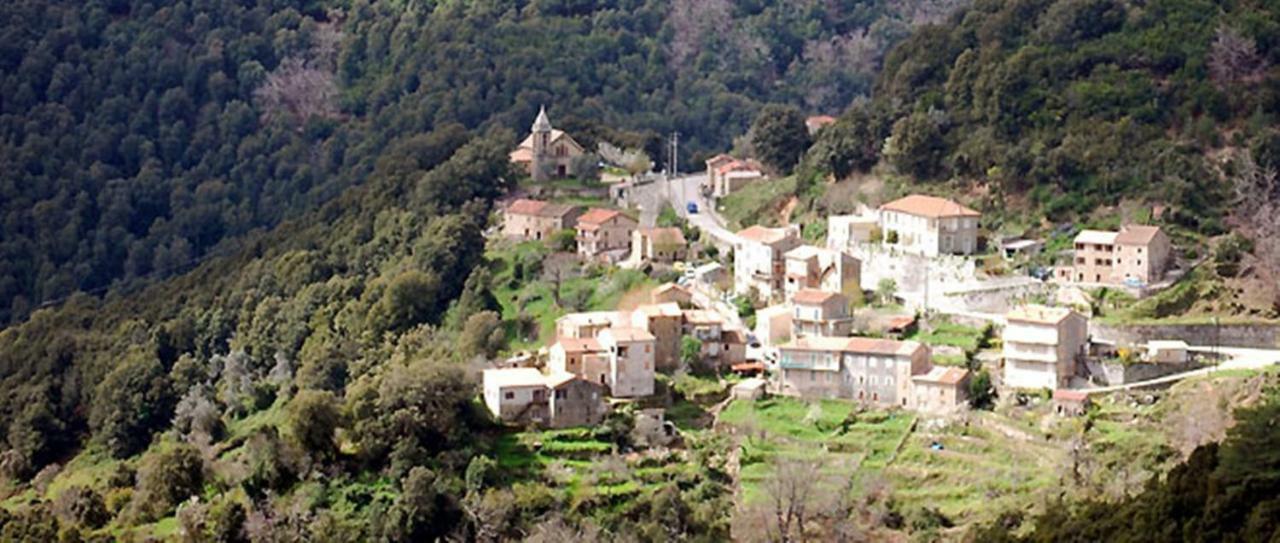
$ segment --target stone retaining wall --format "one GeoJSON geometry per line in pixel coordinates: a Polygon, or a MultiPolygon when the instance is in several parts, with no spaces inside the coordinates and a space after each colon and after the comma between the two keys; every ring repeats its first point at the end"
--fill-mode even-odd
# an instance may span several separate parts
{"type": "Polygon", "coordinates": [[[1238,324],[1222,324],[1216,327],[1211,324],[1154,324],[1112,325],[1091,321],[1089,327],[1090,333],[1095,340],[1113,341],[1119,345],[1131,345],[1144,344],[1151,340],[1181,340],[1190,345],[1208,346],[1216,344],[1225,347],[1266,348],[1280,348],[1280,323],[1238,324]]]}

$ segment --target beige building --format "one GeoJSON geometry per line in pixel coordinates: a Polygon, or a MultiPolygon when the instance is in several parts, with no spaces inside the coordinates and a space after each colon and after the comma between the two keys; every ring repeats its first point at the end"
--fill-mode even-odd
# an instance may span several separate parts
{"type": "Polygon", "coordinates": [[[843,252],[852,252],[860,244],[871,243],[878,227],[878,218],[870,215],[833,215],[828,217],[827,230],[827,249],[843,252]]]}
{"type": "Polygon", "coordinates": [[[704,188],[715,198],[720,198],[732,193],[751,183],[765,179],[761,164],[751,159],[741,160],[725,154],[721,154],[706,160],[707,172],[707,183],[704,188]]]}
{"type": "Polygon", "coordinates": [[[613,261],[620,260],[630,245],[632,232],[637,226],[636,221],[616,210],[593,208],[578,218],[576,237],[579,255],[588,259],[605,259],[613,261]]]}
{"type": "Polygon", "coordinates": [[[681,229],[676,227],[659,227],[655,228],[637,228],[632,233],[631,244],[632,258],[641,261],[667,263],[685,260],[687,256],[687,243],[681,229]]]}
{"type": "Polygon", "coordinates": [[[631,327],[646,330],[655,337],[654,362],[657,369],[675,369],[680,365],[680,345],[683,334],[683,313],[681,307],[676,303],[663,303],[639,306],[631,315],[631,327]]]}
{"type": "Polygon", "coordinates": [[[792,297],[793,312],[791,320],[793,324],[792,337],[816,336],[839,337],[848,337],[852,331],[853,320],[849,312],[849,299],[839,293],[810,289],[802,289],[792,297]]]}
{"type": "Polygon", "coordinates": [[[683,334],[698,339],[702,346],[701,358],[720,368],[726,368],[745,361],[746,337],[742,331],[729,329],[721,315],[715,311],[702,309],[683,310],[683,334]]]}
{"type": "Polygon", "coordinates": [[[633,328],[605,328],[594,338],[581,339],[561,337],[550,349],[547,366],[554,372],[570,373],[606,387],[608,395],[620,398],[647,396],[653,394],[655,367],[655,337],[647,331],[633,328]]]}
{"type": "Polygon", "coordinates": [[[849,298],[861,295],[860,278],[861,265],[858,260],[843,252],[806,245],[802,245],[785,253],[785,297],[790,300],[799,290],[812,289],[842,294],[849,298]]]}
{"type": "Polygon", "coordinates": [[[605,411],[603,389],[600,385],[586,381],[575,375],[563,372],[546,375],[533,368],[486,369],[483,373],[483,395],[486,406],[495,417],[505,422],[535,425],[554,428],[596,425],[602,420],[605,411]]]}
{"type": "Polygon", "coordinates": [[[623,325],[629,321],[629,315],[623,312],[615,311],[597,311],[591,312],[570,313],[556,319],[556,338],[586,339],[594,338],[603,330],[610,327],[623,325]]]}
{"type": "Polygon", "coordinates": [[[785,259],[783,255],[802,244],[798,228],[794,226],[771,228],[756,225],[747,228],[737,233],[739,240],[734,249],[734,283],[735,291],[741,294],[746,294],[754,288],[762,299],[767,300],[784,294],[785,259]]]}
{"type": "Polygon", "coordinates": [[[517,199],[504,209],[503,235],[508,238],[523,241],[549,241],[558,231],[575,228],[577,217],[582,213],[578,207],[528,199],[517,199]]]}
{"type": "Polygon", "coordinates": [[[1171,243],[1168,237],[1158,226],[1126,225],[1119,231],[1082,230],[1074,239],[1074,258],[1071,266],[1062,268],[1058,275],[1060,279],[1081,283],[1141,286],[1160,281],[1168,267],[1172,251],[1171,243]]]}
{"type": "Polygon", "coordinates": [[[809,398],[843,398],[884,406],[910,407],[913,376],[927,373],[932,368],[928,348],[920,343],[867,338],[802,337],[779,347],[780,389],[783,394],[809,398]]]}
{"type": "Polygon", "coordinates": [[[885,243],[896,246],[906,251],[932,257],[947,254],[970,255],[978,250],[978,222],[981,214],[974,210],[947,199],[917,194],[905,197],[882,205],[879,210],[880,226],[884,234],[885,243]]]}
{"type": "Polygon", "coordinates": [[[931,413],[948,413],[962,407],[968,399],[968,387],[970,373],[966,368],[935,366],[926,373],[912,376],[912,397],[911,406],[920,411],[931,413]]]}
{"type": "Polygon", "coordinates": [[[510,161],[523,169],[536,181],[543,181],[553,178],[562,178],[579,174],[574,170],[575,160],[585,154],[584,148],[565,132],[553,128],[547,116],[545,108],[542,108],[531,128],[531,132],[509,155],[510,161]]]}
{"type": "Polygon", "coordinates": [[[784,342],[792,337],[794,306],[780,304],[763,308],[756,311],[756,322],[755,333],[758,339],[766,345],[773,346],[784,342]]]}
{"type": "Polygon", "coordinates": [[[1006,324],[1003,334],[1003,350],[1004,364],[1002,385],[1013,388],[1043,388],[1054,389],[1067,387],[1077,371],[1077,365],[1087,351],[1088,342],[1087,319],[1082,315],[1068,308],[1025,305],[1013,309],[1006,316],[1006,324]]]}

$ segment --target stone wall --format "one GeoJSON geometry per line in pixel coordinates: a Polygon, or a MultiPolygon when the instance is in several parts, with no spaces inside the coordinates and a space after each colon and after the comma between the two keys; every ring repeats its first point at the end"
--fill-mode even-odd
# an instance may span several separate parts
{"type": "Polygon", "coordinates": [[[1119,345],[1133,345],[1144,344],[1151,340],[1182,340],[1193,346],[1210,346],[1215,344],[1215,337],[1219,346],[1227,347],[1270,348],[1280,347],[1280,324],[1222,324],[1216,327],[1211,324],[1170,324],[1112,325],[1091,321],[1089,327],[1090,334],[1096,340],[1112,341],[1119,345]]]}
{"type": "Polygon", "coordinates": [[[1111,386],[1141,382],[1159,378],[1168,375],[1199,369],[1202,365],[1196,362],[1176,363],[1135,363],[1126,365],[1118,362],[1108,362],[1088,361],[1085,365],[1092,381],[1098,384],[1111,386]]]}

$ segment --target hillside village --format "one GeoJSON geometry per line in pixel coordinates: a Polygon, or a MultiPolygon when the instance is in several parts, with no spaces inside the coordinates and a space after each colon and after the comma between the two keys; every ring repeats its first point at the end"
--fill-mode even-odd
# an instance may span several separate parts
{"type": "MultiPolygon", "coordinates": [[[[692,178],[699,188],[685,202],[664,201],[680,214],[684,227],[643,225],[624,208],[573,205],[521,197],[506,203],[496,233],[506,244],[571,240],[569,246],[583,265],[640,267],[677,280],[653,288],[646,302],[627,309],[571,313],[558,317],[548,343],[483,373],[484,399],[494,416],[511,423],[557,428],[600,423],[610,406],[645,400],[655,393],[655,376],[682,371],[734,376],[733,397],[751,400],[775,394],[808,400],[837,399],[877,408],[895,408],[936,416],[963,412],[974,402],[1046,391],[1060,415],[1081,414],[1091,395],[1142,387],[1152,379],[1164,384],[1231,359],[1215,345],[1198,344],[1172,334],[1138,340],[1112,337],[1090,325],[1090,305],[1078,302],[1086,289],[1114,289],[1139,299],[1165,288],[1182,272],[1169,237],[1158,225],[1123,224],[1118,231],[1080,230],[1056,267],[1035,277],[987,277],[974,270],[974,255],[994,249],[1001,258],[1014,259],[1040,251],[1044,240],[1002,240],[999,247],[981,227],[983,213],[947,198],[913,193],[856,214],[827,216],[826,238],[816,243],[803,237],[799,226],[751,226],[729,233],[716,213],[716,201],[754,183],[771,183],[756,161],[722,154],[706,160],[706,173],[692,178]],[[984,359],[935,358],[953,349],[917,339],[941,321],[989,330],[988,343],[1003,347],[984,359]]],[[[539,180],[570,177],[563,164],[582,150],[569,135],[552,128],[544,108],[512,158],[539,180]]],[[[647,181],[651,187],[691,181],[662,178],[647,181]]],[[[645,188],[634,181],[626,189],[633,194],[645,188]]],[[[810,119],[811,130],[821,129],[822,119],[810,119]]]]}

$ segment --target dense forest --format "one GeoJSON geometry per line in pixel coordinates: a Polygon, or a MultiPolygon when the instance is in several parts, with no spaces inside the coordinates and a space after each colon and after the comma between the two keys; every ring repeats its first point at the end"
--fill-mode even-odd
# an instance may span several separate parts
{"type": "MultiPolygon", "coordinates": [[[[493,466],[498,433],[475,402],[475,364],[501,346],[492,285],[503,264],[485,259],[483,232],[495,200],[515,182],[505,155],[542,103],[583,141],[642,147],[660,161],[661,134],[679,130],[691,160],[727,148],[767,103],[784,103],[804,112],[845,112],[804,156],[807,169],[840,176],[884,162],[926,183],[971,178],[1043,200],[1046,209],[1077,213],[1118,196],[1144,197],[1183,207],[1187,227],[1213,233],[1230,224],[1223,167],[1204,158],[1217,148],[1248,149],[1264,167],[1275,164],[1277,27],[1271,2],[982,0],[943,23],[908,34],[914,24],[939,21],[955,2],[737,2],[719,1],[349,2],[15,1],[0,12],[0,172],[0,322],[15,321],[0,334],[0,488],[8,498],[0,512],[0,540],[113,540],[167,518],[191,541],[541,540],[725,540],[733,498],[721,447],[691,442],[681,466],[624,508],[602,494],[583,502],[560,502],[544,482],[493,466]],[[51,492],[48,486],[63,468],[94,474],[51,492]]],[[[1203,508],[1142,508],[1150,527],[1177,518],[1176,530],[1236,504],[1227,528],[1265,533],[1275,499],[1242,506],[1235,488],[1274,498],[1274,455],[1249,456],[1271,444],[1275,402],[1243,416],[1226,445],[1194,455],[1187,473],[1214,473],[1203,508]]],[[[625,414],[592,432],[625,448],[625,414]]],[[[1076,520],[1074,514],[1041,520],[1044,530],[1076,520]]],[[[1089,505],[1080,515],[1104,515],[1107,505],[1089,505]]]]}
{"type": "Polygon", "coordinates": [[[807,158],[816,170],[842,176],[869,169],[881,160],[913,179],[939,183],[954,179],[978,186],[992,203],[1024,195],[1053,221],[1068,220],[1127,198],[1171,206],[1174,222],[1209,235],[1224,232],[1227,207],[1234,198],[1231,181],[1244,169],[1244,160],[1272,169],[1280,165],[1275,127],[1280,108],[1280,23],[1275,2],[1176,0],[1129,2],[1114,0],[981,0],[943,24],[922,28],[889,54],[871,100],[851,107],[834,127],[823,132],[807,158]],[[1251,151],[1249,158],[1233,151],[1251,151]]]}
{"type": "Polygon", "coordinates": [[[473,129],[497,125],[523,131],[543,103],[591,149],[599,139],[646,149],[661,163],[662,135],[679,130],[691,159],[727,147],[764,102],[789,102],[833,114],[869,88],[887,47],[906,36],[912,25],[935,20],[959,4],[955,1],[831,3],[827,2],[630,1],[622,2],[335,2],[287,0],[163,2],[144,0],[10,1],[0,13],[0,235],[0,325],[24,317],[34,308],[80,291],[101,292],[184,271],[226,241],[314,208],[366,179],[381,151],[395,142],[452,122],[473,129]]]}

